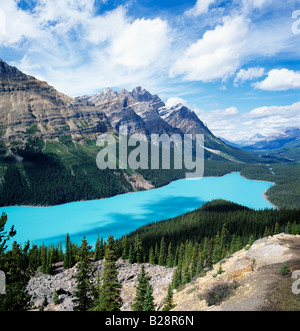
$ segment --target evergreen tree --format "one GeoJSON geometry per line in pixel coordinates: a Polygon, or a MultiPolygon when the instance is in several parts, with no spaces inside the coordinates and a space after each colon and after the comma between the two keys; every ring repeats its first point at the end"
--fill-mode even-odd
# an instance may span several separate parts
{"type": "Polygon", "coordinates": [[[101,306],[100,302],[101,298],[101,285],[100,274],[98,270],[97,275],[96,282],[94,286],[92,288],[93,303],[92,306],[91,311],[99,311],[101,306]]]}
{"type": "Polygon", "coordinates": [[[135,263],[134,262],[134,256],[133,249],[132,245],[130,245],[128,257],[130,265],[131,264],[135,263]]]}
{"type": "Polygon", "coordinates": [[[174,261],[173,260],[172,248],[172,244],[171,241],[168,247],[167,263],[168,264],[166,264],[168,268],[172,268],[173,266],[174,261]]]}
{"type": "MultiPolygon", "coordinates": [[[[146,266],[142,265],[140,275],[139,273],[138,280],[138,284],[136,290],[136,295],[133,303],[131,307],[133,311],[144,311],[145,307],[145,300],[148,289],[148,300],[152,301],[150,299],[152,292],[150,296],[150,290],[148,287],[150,281],[150,277],[146,274],[145,267],[146,266]]],[[[147,304],[149,305],[149,301],[147,304]]]]}
{"type": "Polygon", "coordinates": [[[99,261],[100,259],[101,249],[100,244],[100,240],[99,235],[98,235],[95,245],[94,255],[94,259],[95,261],[99,261]]]}
{"type": "Polygon", "coordinates": [[[215,238],[214,242],[212,258],[212,263],[214,264],[221,260],[222,258],[222,245],[219,232],[218,232],[215,238]]]}
{"type": "Polygon", "coordinates": [[[143,249],[142,242],[138,234],[137,234],[134,241],[134,260],[135,262],[140,263],[142,262],[142,251],[143,249]]]}
{"type": "Polygon", "coordinates": [[[15,242],[14,242],[11,250],[4,255],[2,254],[0,261],[0,270],[4,271],[6,275],[6,295],[0,295],[0,311],[28,311],[31,307],[31,297],[28,292],[26,288],[29,280],[29,275],[26,270],[28,266],[24,262],[24,257],[27,253],[15,242]]]}
{"type": "Polygon", "coordinates": [[[155,257],[153,247],[151,246],[149,253],[149,264],[150,264],[154,265],[155,263],[155,257]]]}
{"type": "Polygon", "coordinates": [[[278,222],[276,222],[274,230],[274,235],[276,235],[280,234],[280,226],[278,222]]]}
{"type": "Polygon", "coordinates": [[[64,269],[69,269],[73,267],[74,263],[74,259],[72,249],[72,247],[69,234],[66,235],[65,244],[65,251],[63,265],[64,269]]]}
{"type": "Polygon", "coordinates": [[[158,264],[162,266],[166,265],[167,258],[166,247],[164,237],[161,238],[160,247],[159,256],[158,260],[158,264]]]}
{"type": "Polygon", "coordinates": [[[144,311],[155,311],[155,306],[153,294],[153,289],[149,281],[147,285],[144,301],[143,310],[144,311]]]}
{"type": "Polygon", "coordinates": [[[55,288],[54,291],[52,300],[53,304],[57,305],[58,303],[59,305],[59,299],[58,294],[55,288]]]}
{"type": "Polygon", "coordinates": [[[168,288],[168,291],[167,296],[164,302],[164,305],[162,311],[169,311],[175,308],[176,306],[173,301],[173,293],[172,284],[170,284],[168,288]]]}
{"type": "Polygon", "coordinates": [[[174,289],[178,289],[180,287],[181,283],[181,277],[180,270],[178,273],[178,269],[175,269],[174,274],[173,272],[172,282],[171,282],[173,290],[174,289]]]}
{"type": "Polygon", "coordinates": [[[128,259],[129,258],[129,254],[128,239],[127,234],[126,234],[122,242],[122,260],[124,261],[128,259]]]}
{"type": "Polygon", "coordinates": [[[85,236],[82,241],[82,246],[81,244],[79,255],[78,272],[76,276],[76,280],[77,288],[74,294],[74,311],[85,311],[89,310],[92,306],[92,299],[91,297],[92,285],[90,281],[91,275],[90,265],[89,260],[89,256],[91,247],[88,245],[85,236]]]}
{"type": "Polygon", "coordinates": [[[16,231],[14,230],[14,226],[12,226],[9,232],[5,231],[5,227],[8,219],[7,215],[4,213],[2,213],[2,215],[0,219],[0,257],[2,252],[3,253],[7,248],[7,247],[6,243],[12,238],[16,235],[16,231]]]}
{"type": "Polygon", "coordinates": [[[102,279],[102,284],[100,290],[100,299],[99,306],[96,310],[103,311],[119,311],[122,305],[122,300],[120,295],[121,293],[121,286],[118,281],[118,272],[116,262],[117,257],[116,256],[116,251],[115,242],[113,236],[109,236],[108,241],[106,248],[104,266],[104,271],[102,279]]]}

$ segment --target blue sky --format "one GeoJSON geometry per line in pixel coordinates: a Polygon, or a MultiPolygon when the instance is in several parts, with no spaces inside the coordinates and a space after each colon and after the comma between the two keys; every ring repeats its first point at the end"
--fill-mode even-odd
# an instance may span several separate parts
{"type": "Polygon", "coordinates": [[[130,90],[139,85],[160,96],[170,106],[180,102],[194,110],[216,135],[235,140],[241,140],[258,132],[267,135],[289,126],[300,126],[300,0],[190,0],[186,1],[116,0],[0,0],[0,56],[3,60],[25,72],[46,81],[60,91],[72,96],[93,95],[107,87],[119,90],[123,88],[130,90]]]}

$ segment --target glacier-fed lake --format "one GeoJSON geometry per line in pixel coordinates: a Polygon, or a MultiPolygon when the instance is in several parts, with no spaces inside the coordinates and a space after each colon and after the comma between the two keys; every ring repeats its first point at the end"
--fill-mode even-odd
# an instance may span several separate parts
{"type": "Polygon", "coordinates": [[[190,180],[184,179],[175,181],[166,186],[147,191],[128,193],[105,199],[75,202],[51,207],[7,207],[1,208],[1,212],[5,212],[8,216],[7,229],[14,224],[17,234],[12,240],[24,244],[27,240],[35,244],[49,244],[62,242],[64,247],[65,236],[69,232],[72,242],[79,244],[85,235],[90,245],[95,244],[98,234],[105,239],[111,234],[116,238],[135,230],[141,226],[152,222],[171,218],[193,210],[214,199],[222,199],[234,202],[256,210],[268,208],[274,208],[264,197],[264,193],[275,184],[267,182],[244,179],[239,173],[233,173],[220,177],[208,177],[190,180]]]}

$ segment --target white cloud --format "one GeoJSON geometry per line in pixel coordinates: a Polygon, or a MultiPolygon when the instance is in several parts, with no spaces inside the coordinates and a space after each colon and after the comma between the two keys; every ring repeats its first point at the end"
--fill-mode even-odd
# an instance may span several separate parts
{"type": "Polygon", "coordinates": [[[170,77],[175,77],[179,75],[183,75],[184,79],[188,81],[200,81],[209,82],[218,79],[226,80],[229,77],[235,74],[241,63],[245,48],[247,45],[246,38],[248,31],[249,21],[242,16],[225,17],[223,21],[223,25],[218,25],[214,30],[208,31],[203,35],[203,38],[192,44],[178,60],[172,66],[170,70],[170,77]]]}
{"type": "Polygon", "coordinates": [[[273,0],[243,0],[243,6],[245,11],[250,11],[254,9],[261,9],[267,5],[269,5],[273,3],[273,0]]]}
{"type": "Polygon", "coordinates": [[[169,109],[170,108],[174,106],[178,106],[176,105],[181,104],[185,106],[187,105],[187,101],[182,98],[178,97],[171,97],[173,98],[169,98],[166,103],[166,105],[169,109]]]}
{"type": "Polygon", "coordinates": [[[239,110],[235,107],[230,107],[226,109],[220,109],[209,111],[205,111],[197,108],[193,109],[198,116],[208,127],[216,136],[225,138],[230,139],[235,136],[237,129],[238,131],[239,115],[239,110]]]}
{"type": "Polygon", "coordinates": [[[197,1],[194,7],[187,11],[186,10],[186,15],[196,17],[202,14],[204,14],[208,12],[211,5],[212,5],[217,1],[215,0],[197,0],[197,1]]]}
{"type": "Polygon", "coordinates": [[[150,65],[156,61],[161,60],[168,47],[168,24],[160,19],[158,18],[153,20],[138,19],[131,24],[129,24],[113,39],[110,51],[113,60],[117,63],[127,67],[134,67],[136,68],[150,65]]]}
{"type": "Polygon", "coordinates": [[[254,86],[256,89],[260,89],[266,91],[284,91],[292,89],[300,89],[300,72],[296,72],[291,70],[285,69],[274,69],[269,72],[267,77],[264,81],[255,83],[254,86]]]}
{"type": "Polygon", "coordinates": [[[300,127],[300,101],[291,105],[284,106],[280,106],[260,107],[253,110],[249,113],[244,115],[241,122],[245,133],[250,137],[258,133],[266,135],[266,136],[274,133],[283,128],[292,127],[296,126],[300,127]]]}
{"type": "Polygon", "coordinates": [[[131,88],[140,85],[150,88],[159,84],[159,77],[168,71],[166,62],[172,58],[170,51],[170,29],[167,21],[158,18],[150,19],[132,19],[128,14],[126,7],[120,6],[113,10],[99,14],[95,8],[96,0],[39,0],[32,11],[25,11],[18,8],[15,0],[6,0],[0,7],[9,23],[6,35],[0,35],[0,46],[11,47],[23,54],[23,58],[18,61],[11,61],[10,64],[31,75],[41,77],[60,91],[72,96],[83,94],[93,94],[108,86],[131,88]]]}
{"type": "Polygon", "coordinates": [[[299,121],[300,123],[300,101],[289,106],[282,106],[260,107],[253,110],[248,114],[246,116],[247,118],[254,119],[258,119],[275,117],[279,116],[284,118],[287,119],[292,120],[294,119],[299,121]]]}
{"type": "Polygon", "coordinates": [[[265,75],[265,69],[260,67],[254,67],[252,68],[248,68],[247,70],[243,69],[240,70],[237,74],[234,82],[235,82],[236,86],[239,83],[244,83],[245,81],[252,80],[259,78],[265,75]]]}
{"type": "Polygon", "coordinates": [[[249,139],[258,133],[267,136],[275,133],[283,128],[292,127],[300,127],[300,101],[291,105],[262,107],[256,108],[245,114],[241,114],[236,107],[233,107],[225,109],[220,109],[209,111],[205,111],[198,109],[194,109],[194,110],[202,121],[207,124],[209,129],[217,136],[234,141],[241,141],[249,139]]]}

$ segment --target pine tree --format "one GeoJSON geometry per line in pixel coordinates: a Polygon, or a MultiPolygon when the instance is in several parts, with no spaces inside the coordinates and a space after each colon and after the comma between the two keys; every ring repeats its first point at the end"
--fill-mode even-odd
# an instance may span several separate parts
{"type": "Polygon", "coordinates": [[[215,238],[214,243],[212,258],[212,263],[214,264],[218,262],[222,259],[222,246],[219,232],[218,232],[215,238]]]}
{"type": "Polygon", "coordinates": [[[166,251],[166,247],[164,237],[161,238],[161,239],[159,255],[158,262],[158,264],[162,266],[166,265],[167,256],[166,251]]]}
{"type": "Polygon", "coordinates": [[[132,310],[135,311],[143,311],[145,295],[146,295],[147,285],[149,280],[145,270],[145,266],[143,265],[142,264],[141,270],[138,277],[138,284],[136,290],[136,295],[133,303],[131,306],[132,310]]]}
{"type": "Polygon", "coordinates": [[[92,286],[90,279],[91,279],[91,273],[89,260],[89,256],[91,247],[88,245],[85,236],[82,241],[82,246],[81,244],[79,255],[78,272],[76,276],[77,289],[74,293],[74,311],[88,311],[92,306],[92,300],[91,296],[92,286]]]}
{"type": "Polygon", "coordinates": [[[102,284],[100,290],[100,299],[99,306],[97,310],[102,311],[119,311],[122,305],[121,292],[121,286],[118,281],[118,268],[116,264],[116,251],[115,242],[113,236],[109,236],[107,245],[106,246],[104,266],[104,271],[102,279],[102,284]]]}
{"type": "Polygon", "coordinates": [[[93,303],[92,306],[91,311],[100,311],[101,307],[101,302],[100,304],[101,296],[101,283],[100,274],[98,270],[97,274],[96,283],[93,285],[92,290],[93,303]]]}
{"type": "Polygon", "coordinates": [[[7,248],[7,244],[6,246],[7,241],[8,241],[16,235],[16,231],[14,230],[14,226],[12,226],[9,232],[5,231],[5,227],[8,219],[7,215],[4,213],[2,213],[0,220],[0,254],[4,252],[7,248]]]}
{"type": "Polygon", "coordinates": [[[280,234],[280,226],[278,222],[276,222],[274,230],[274,235],[276,235],[280,234]]]}
{"type": "Polygon", "coordinates": [[[154,266],[155,262],[155,257],[153,248],[152,245],[149,251],[149,264],[153,264],[154,266]]]}
{"type": "Polygon", "coordinates": [[[134,261],[138,263],[141,263],[142,261],[142,251],[143,249],[142,242],[138,234],[135,236],[134,245],[134,261]]]}
{"type": "Polygon", "coordinates": [[[144,301],[143,310],[144,311],[155,311],[155,306],[153,294],[153,289],[149,281],[147,285],[144,301]]]}
{"type": "Polygon", "coordinates": [[[173,289],[178,289],[180,287],[181,283],[181,276],[179,271],[178,273],[178,269],[175,269],[174,273],[173,274],[171,285],[173,289]]]}
{"type": "Polygon", "coordinates": [[[176,306],[173,301],[173,293],[172,284],[170,284],[168,288],[168,291],[167,296],[164,302],[164,305],[162,311],[169,311],[175,308],[176,306]]]}
{"type": "Polygon", "coordinates": [[[128,257],[130,265],[131,264],[135,263],[134,262],[134,256],[133,249],[132,245],[130,245],[128,257]]]}
{"type": "Polygon", "coordinates": [[[26,270],[28,266],[24,262],[24,258],[26,253],[21,248],[15,241],[12,245],[12,249],[4,255],[2,252],[0,260],[0,268],[6,275],[6,295],[0,295],[0,311],[28,311],[31,307],[31,297],[27,290],[27,285],[30,277],[26,270]]]}
{"type": "Polygon", "coordinates": [[[98,234],[98,236],[95,244],[94,259],[95,261],[99,261],[100,259],[101,250],[100,243],[100,239],[98,234]]]}
{"type": "Polygon", "coordinates": [[[172,250],[172,246],[171,241],[168,247],[167,263],[167,267],[170,268],[174,267],[173,266],[173,257],[172,250]]]}
{"type": "Polygon", "coordinates": [[[66,235],[65,244],[65,251],[63,265],[64,269],[68,269],[72,268],[74,264],[74,260],[73,256],[72,247],[69,234],[66,235]]]}
{"type": "Polygon", "coordinates": [[[52,300],[53,304],[57,305],[58,303],[59,305],[59,299],[58,294],[55,288],[54,291],[52,300]]]}
{"type": "Polygon", "coordinates": [[[188,257],[186,257],[183,265],[182,276],[182,284],[186,284],[190,282],[191,280],[190,265],[188,257]]]}
{"type": "Polygon", "coordinates": [[[122,245],[123,250],[122,251],[122,260],[124,261],[128,259],[129,258],[129,254],[128,239],[127,234],[126,234],[123,240],[122,245]]]}
{"type": "Polygon", "coordinates": [[[47,248],[44,246],[42,246],[41,249],[41,267],[40,269],[42,273],[47,274],[48,272],[48,259],[47,248]]]}

